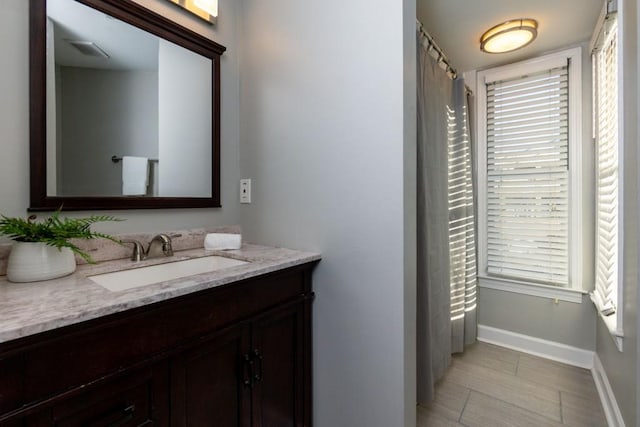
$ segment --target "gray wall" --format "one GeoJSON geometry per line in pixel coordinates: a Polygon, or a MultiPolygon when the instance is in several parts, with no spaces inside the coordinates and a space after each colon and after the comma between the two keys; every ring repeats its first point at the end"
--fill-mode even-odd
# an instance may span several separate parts
{"type": "Polygon", "coordinates": [[[403,145],[404,157],[404,354],[404,377],[405,387],[404,394],[405,416],[404,423],[405,427],[412,427],[416,425],[417,379],[416,365],[417,353],[417,276],[417,147],[417,71],[416,20],[416,0],[403,0],[404,90],[404,141],[403,145]]]}
{"type": "Polygon", "coordinates": [[[413,292],[412,273],[404,271],[415,267],[415,251],[406,251],[404,231],[412,229],[415,213],[405,213],[405,206],[412,207],[416,192],[405,186],[406,175],[415,175],[415,168],[405,156],[404,145],[411,155],[415,141],[415,41],[406,35],[415,28],[415,5],[389,0],[329,0],[318,3],[295,0],[245,0],[242,18],[243,43],[241,61],[241,176],[252,179],[253,204],[240,206],[241,222],[248,240],[323,252],[323,257],[313,277],[317,297],[314,304],[314,424],[319,427],[388,426],[415,426],[415,394],[411,391],[416,375],[404,338],[415,335],[415,319],[405,319],[413,292]]]}
{"type": "Polygon", "coordinates": [[[212,63],[207,58],[189,51],[170,42],[161,40],[159,46],[159,127],[159,170],[158,195],[163,196],[175,196],[210,197],[212,193],[211,177],[212,169],[212,127],[211,120],[213,108],[211,97],[202,94],[212,94],[212,63]]]}
{"type": "Polygon", "coordinates": [[[561,301],[556,305],[552,299],[519,294],[486,288],[479,288],[478,319],[479,324],[556,342],[588,350],[595,350],[596,311],[587,294],[583,295],[581,304],[561,301]]]}
{"type": "Polygon", "coordinates": [[[47,116],[46,129],[46,145],[47,159],[46,163],[47,173],[47,195],[55,195],[58,184],[57,155],[58,151],[57,142],[57,130],[58,124],[56,92],[58,89],[59,76],[57,74],[57,68],[55,62],[55,47],[54,38],[55,26],[52,20],[48,18],[46,25],[47,38],[46,43],[46,71],[47,69],[46,83],[47,87],[46,92],[46,112],[47,116]]]}
{"type": "MultiPolygon", "coordinates": [[[[238,224],[239,134],[239,89],[237,11],[239,6],[238,2],[224,2],[219,5],[221,18],[216,26],[209,25],[168,2],[159,2],[155,0],[136,0],[136,1],[169,18],[224,45],[228,48],[221,60],[222,74],[222,128],[222,209],[157,210],[151,211],[124,211],[110,212],[128,220],[120,223],[100,225],[97,229],[108,232],[158,231],[223,224],[238,224]]],[[[29,115],[28,62],[28,2],[19,0],[0,1],[0,53],[3,59],[3,70],[0,85],[0,140],[2,151],[0,158],[0,213],[10,216],[25,216],[29,201],[29,159],[28,150],[29,134],[28,119],[29,115]]],[[[68,215],[86,215],[85,211],[68,215]]]]}
{"type": "Polygon", "coordinates": [[[57,194],[66,196],[109,195],[113,196],[122,195],[122,163],[113,163],[110,157],[127,155],[158,158],[158,72],[137,70],[121,71],[71,67],[60,67],[61,90],[58,95],[61,99],[62,138],[58,143],[62,146],[59,164],[62,175],[57,194]]]}
{"type": "Polygon", "coordinates": [[[602,319],[597,319],[597,353],[606,372],[627,427],[640,426],[640,418],[638,414],[638,388],[640,384],[637,380],[639,360],[638,343],[639,332],[637,311],[638,307],[638,178],[638,104],[638,65],[637,2],[633,0],[622,0],[621,4],[623,11],[624,39],[628,41],[623,49],[623,74],[622,90],[625,113],[623,153],[621,157],[624,171],[623,210],[623,223],[621,228],[624,234],[623,276],[624,286],[623,328],[624,336],[622,354],[617,349],[602,319]]]}
{"type": "MultiPolygon", "coordinates": [[[[405,0],[403,4],[389,0],[311,3],[292,0],[221,2],[219,23],[213,28],[164,1],[135,0],[140,3],[227,46],[222,62],[222,209],[139,211],[112,212],[128,221],[98,228],[107,232],[150,231],[238,223],[239,136],[240,128],[238,41],[241,29],[249,42],[243,49],[243,176],[254,178],[254,204],[243,206],[242,222],[249,240],[321,251],[326,255],[316,273],[317,298],[314,336],[315,414],[316,426],[415,426],[415,334],[413,225],[415,220],[413,181],[415,177],[414,153],[415,131],[415,53],[414,42],[415,2],[405,0]],[[388,27],[375,26],[372,22],[389,22],[388,27]],[[241,17],[238,13],[243,3],[246,7],[241,17]]],[[[0,213],[25,216],[28,203],[28,1],[0,1],[0,51],[4,57],[0,104],[0,213]]]]}
{"type": "MultiPolygon", "coordinates": [[[[634,312],[636,319],[635,331],[636,339],[636,383],[637,387],[636,392],[636,407],[638,412],[640,412],[640,384],[640,316],[638,316],[637,311],[640,304],[640,293],[636,287],[636,305],[630,311],[634,312]]],[[[640,71],[640,44],[636,44],[637,53],[636,54],[636,73],[640,71]]],[[[636,264],[640,263],[640,238],[637,238],[637,258],[635,262],[636,264]]],[[[640,104],[636,104],[636,122],[640,124],[640,104]]],[[[636,25],[640,24],[640,8],[636,6],[636,25]]],[[[637,150],[636,157],[636,167],[640,166],[640,150],[637,150]]],[[[640,427],[640,413],[636,413],[636,426],[640,427]]],[[[637,95],[636,99],[640,99],[640,84],[637,84],[636,91],[637,95]]],[[[640,173],[638,173],[636,183],[640,189],[640,173]]],[[[640,197],[638,197],[637,206],[637,212],[640,212],[640,197]]],[[[640,137],[640,129],[636,129],[639,135],[636,135],[636,139],[640,137]]],[[[640,276],[637,281],[640,282],[640,276]]]]}

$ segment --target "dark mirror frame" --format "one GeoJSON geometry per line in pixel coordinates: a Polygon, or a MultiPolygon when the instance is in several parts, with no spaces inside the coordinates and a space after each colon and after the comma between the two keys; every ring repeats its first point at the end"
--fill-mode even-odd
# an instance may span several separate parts
{"type": "Polygon", "coordinates": [[[212,197],[119,197],[68,197],[47,195],[46,142],[46,0],[30,0],[29,22],[30,52],[29,56],[30,76],[30,200],[29,211],[52,211],[61,207],[65,210],[140,209],[220,207],[220,58],[226,48],[166,18],[131,1],[123,0],[75,0],[81,3],[190,50],[211,59],[212,63],[212,143],[212,197]]]}

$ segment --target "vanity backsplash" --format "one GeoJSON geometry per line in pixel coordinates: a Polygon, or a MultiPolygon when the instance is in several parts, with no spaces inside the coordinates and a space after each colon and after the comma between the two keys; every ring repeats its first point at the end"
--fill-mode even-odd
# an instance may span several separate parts
{"type": "MultiPolygon", "coordinates": [[[[170,232],[163,231],[144,233],[114,234],[113,236],[122,240],[137,240],[141,242],[145,245],[159,232],[165,233],[171,237],[173,250],[178,251],[200,248],[204,246],[204,240],[207,233],[218,233],[241,234],[241,227],[237,225],[230,226],[221,226],[186,230],[168,231],[170,232]]],[[[133,250],[130,244],[120,245],[105,239],[97,239],[93,240],[74,240],[74,243],[81,249],[90,255],[94,261],[99,262],[130,258],[133,250]]],[[[7,261],[11,249],[12,243],[0,244],[0,276],[6,275],[7,261]]],[[[76,255],[76,261],[78,265],[86,264],[85,260],[76,255]]]]}

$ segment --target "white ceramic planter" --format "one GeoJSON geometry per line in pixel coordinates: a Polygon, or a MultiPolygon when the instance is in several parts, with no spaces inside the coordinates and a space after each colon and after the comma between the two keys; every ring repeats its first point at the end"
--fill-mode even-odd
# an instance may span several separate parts
{"type": "Polygon", "coordinates": [[[14,242],[11,252],[8,259],[7,272],[7,279],[12,282],[32,282],[52,279],[68,275],[74,272],[76,268],[75,258],[73,252],[68,248],[61,249],[38,242],[14,242]]]}

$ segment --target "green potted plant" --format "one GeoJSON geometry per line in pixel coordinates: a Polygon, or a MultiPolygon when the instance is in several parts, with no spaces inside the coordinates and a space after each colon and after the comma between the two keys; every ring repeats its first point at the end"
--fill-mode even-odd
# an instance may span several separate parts
{"type": "Polygon", "coordinates": [[[76,268],[74,252],[91,264],[94,260],[69,239],[87,239],[104,238],[119,243],[120,241],[106,234],[92,231],[90,227],[95,223],[109,221],[120,221],[120,219],[105,215],[94,215],[84,218],[60,218],[60,209],[42,221],[36,221],[36,216],[32,215],[26,219],[1,216],[0,223],[0,234],[5,235],[15,241],[8,259],[7,272],[8,280],[14,282],[30,282],[57,278],[73,273],[76,268]]]}

